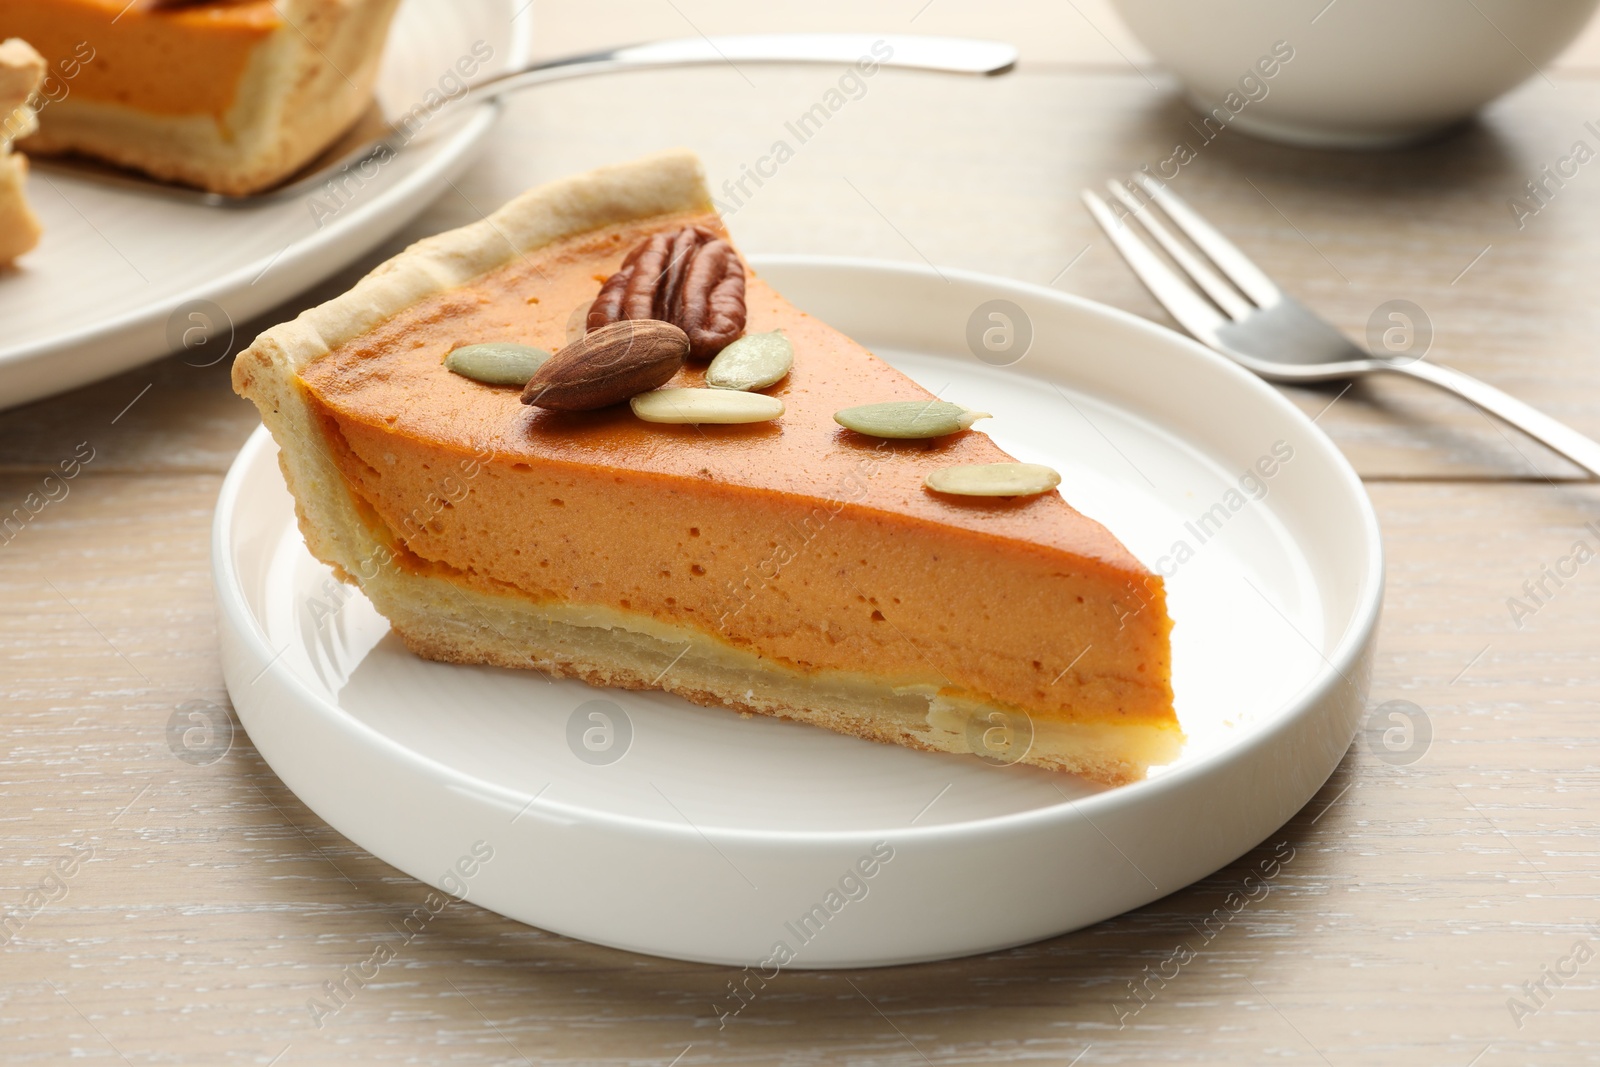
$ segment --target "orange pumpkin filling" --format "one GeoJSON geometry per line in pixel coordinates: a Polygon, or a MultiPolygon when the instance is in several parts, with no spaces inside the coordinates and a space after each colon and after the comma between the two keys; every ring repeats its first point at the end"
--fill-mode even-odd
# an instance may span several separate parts
{"type": "Polygon", "coordinates": [[[272,0],[242,0],[152,10],[143,0],[6,0],[0,7],[0,39],[16,36],[28,40],[44,56],[67,93],[83,100],[124,105],[139,111],[167,116],[209,116],[220,120],[232,109],[239,84],[255,48],[284,25],[272,0]]]}
{"type": "MultiPolygon", "coordinates": [[[[671,426],[643,423],[623,407],[568,415],[523,406],[517,389],[483,385],[444,370],[443,357],[458,345],[507,340],[556,350],[627,251],[651,233],[692,223],[723,233],[716,216],[681,216],[604,229],[550,244],[460,287],[430,296],[303,368],[300,381],[345,479],[374,529],[406,566],[471,587],[539,602],[592,604],[696,631],[800,671],[858,671],[1025,711],[1051,721],[1174,724],[1169,676],[1169,623],[1162,584],[1108,532],[1053,493],[1029,498],[948,498],[924,489],[923,478],[938,467],[1010,460],[987,436],[973,430],[930,441],[879,442],[839,427],[833,413],[856,404],[929,398],[929,393],[834,329],[794,308],[753,274],[748,279],[748,333],[782,329],[795,347],[791,376],[768,391],[787,405],[780,421],[744,426],[671,426]]],[[[701,384],[703,365],[681,370],[672,385],[701,384]]]]}

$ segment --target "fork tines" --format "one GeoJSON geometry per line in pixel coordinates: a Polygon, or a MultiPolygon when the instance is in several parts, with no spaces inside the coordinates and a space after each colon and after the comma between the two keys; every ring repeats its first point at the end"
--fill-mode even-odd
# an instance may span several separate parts
{"type": "Polygon", "coordinates": [[[1209,339],[1230,320],[1237,321],[1283,300],[1283,292],[1231,242],[1166,187],[1145,174],[1135,173],[1128,182],[1107,182],[1115,207],[1090,189],[1081,193],[1088,209],[1139,278],[1184,327],[1200,339],[1209,339]],[[1126,222],[1132,218],[1188,278],[1169,267],[1126,222]],[[1190,243],[1181,241],[1172,228],[1190,243]]]}

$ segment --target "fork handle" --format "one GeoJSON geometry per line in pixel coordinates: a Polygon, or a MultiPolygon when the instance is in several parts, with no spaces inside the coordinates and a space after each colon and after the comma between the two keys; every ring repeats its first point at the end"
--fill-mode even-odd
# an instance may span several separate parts
{"type": "Polygon", "coordinates": [[[1434,384],[1457,394],[1482,410],[1503,420],[1564,456],[1596,477],[1600,477],[1600,443],[1504,392],[1462,372],[1421,360],[1408,363],[1391,363],[1386,366],[1391,371],[1434,384]]]}
{"type": "Polygon", "coordinates": [[[793,32],[661,40],[535,62],[485,78],[467,87],[465,93],[445,103],[451,109],[462,108],[511,92],[551,82],[599,74],[692,66],[752,64],[860,64],[969,75],[999,75],[1014,69],[1019,51],[1009,43],[990,40],[903,34],[845,33],[797,33],[793,32]]]}

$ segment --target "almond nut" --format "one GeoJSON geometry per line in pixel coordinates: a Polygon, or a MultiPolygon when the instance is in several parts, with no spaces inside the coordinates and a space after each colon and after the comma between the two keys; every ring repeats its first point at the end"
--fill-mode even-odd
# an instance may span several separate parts
{"type": "Polygon", "coordinates": [[[529,380],[522,394],[522,403],[560,411],[588,411],[619,403],[635,395],[662,386],[681,368],[690,346],[688,336],[678,327],[658,320],[638,319],[620,321],[594,330],[555,353],[529,380]]]}

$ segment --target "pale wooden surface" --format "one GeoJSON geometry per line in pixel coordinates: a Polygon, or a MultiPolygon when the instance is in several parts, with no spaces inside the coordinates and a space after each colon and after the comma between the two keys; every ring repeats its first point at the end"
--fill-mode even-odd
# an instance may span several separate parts
{"type": "MultiPolygon", "coordinates": [[[[1093,929],[989,957],[883,971],[785,974],[780,985],[720,1033],[711,1007],[730,973],[585,946],[455,903],[326,1029],[312,1028],[305,1001],[422,900],[425,888],[342,840],[284,790],[243,737],[222,762],[198,768],[172,758],[163,731],[173,708],[189,700],[226,701],[217,665],[208,563],[210,513],[224,470],[257,419],[227,388],[225,366],[197,370],[172,360],[0,417],[0,503],[9,511],[84,440],[96,455],[69,491],[0,551],[0,915],[14,913],[54,859],[89,844],[95,855],[0,953],[0,1057],[9,1063],[513,1063],[1042,1063],[1569,1064],[1600,1061],[1600,958],[1518,1026],[1506,1001],[1570,951],[1600,911],[1600,569],[1586,568],[1519,630],[1505,602],[1600,516],[1600,492],[1530,443],[1424,388],[1391,382],[1346,394],[1320,420],[1365,476],[1385,529],[1390,578],[1372,702],[1408,698],[1431,715],[1436,740],[1419,764],[1392,768],[1358,744],[1317,799],[1260,849],[1198,885],[1093,929]],[[1295,852],[1270,895],[1246,908],[1122,1030],[1129,983],[1162,962],[1282,841],[1295,852]]],[[[1186,170],[1178,186],[1294,290],[1354,332],[1381,301],[1406,296],[1426,308],[1439,334],[1434,353],[1600,435],[1599,174],[1584,174],[1520,234],[1503,203],[1600,108],[1582,44],[1546,84],[1533,82],[1454,138],[1395,155],[1338,156],[1295,152],[1225,135],[1186,170]]],[[[934,0],[915,30],[1026,36],[1031,61],[1015,77],[979,83],[885,74],[731,220],[745,248],[929,260],[1044,283],[1162,319],[1076,205],[1077,188],[1162,157],[1186,121],[1158,72],[1128,70],[1076,12],[1115,30],[1100,4],[974,6],[934,0]]],[[[707,71],[553,88],[513,106],[486,160],[392,245],[465,221],[536,181],[670,144],[698,148],[717,181],[765,150],[784,118],[808,106],[829,80],[821,71],[707,71]],[[627,106],[647,85],[662,104],[647,114],[627,106]]],[[[637,0],[598,20],[593,5],[540,3],[549,49],[657,34],[796,26],[900,25],[921,6],[668,4],[637,0]]],[[[1295,399],[1315,413],[1334,395],[1308,391],[1295,399]]]]}

